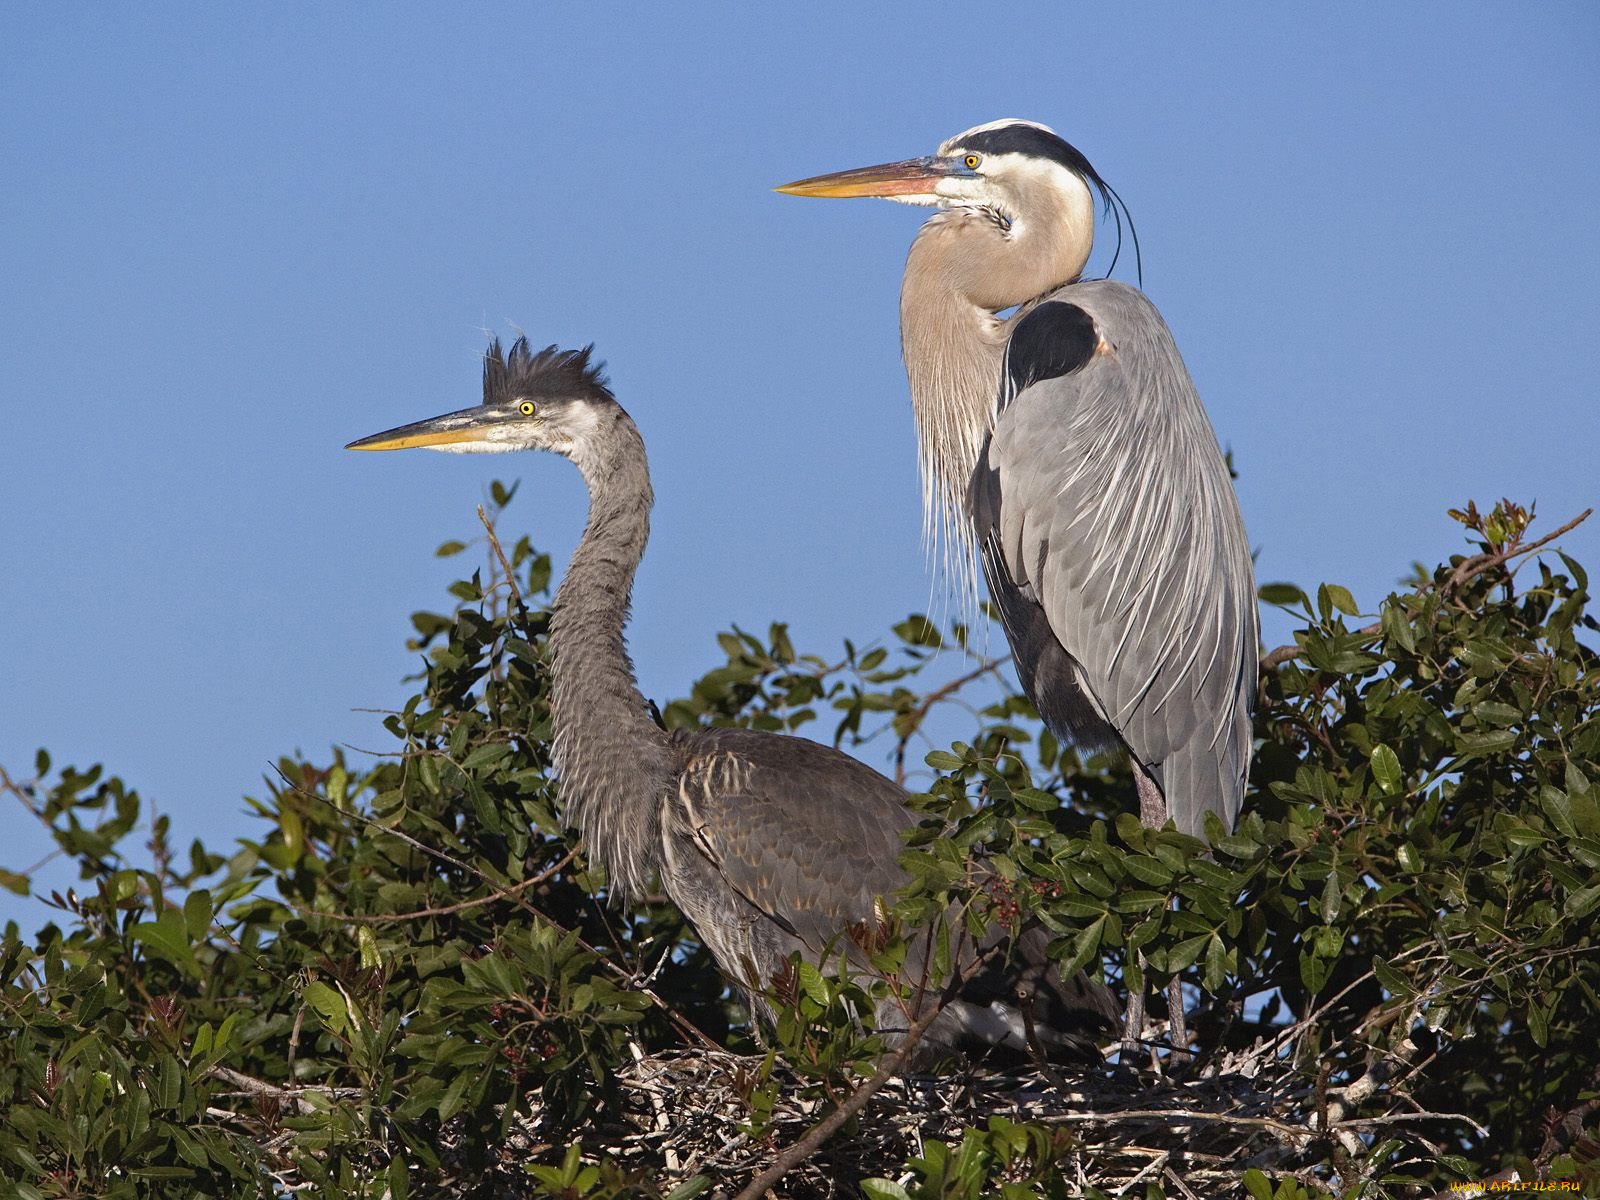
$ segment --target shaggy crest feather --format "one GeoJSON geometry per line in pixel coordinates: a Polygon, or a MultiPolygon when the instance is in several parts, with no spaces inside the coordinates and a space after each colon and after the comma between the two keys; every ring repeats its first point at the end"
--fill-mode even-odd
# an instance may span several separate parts
{"type": "Polygon", "coordinates": [[[537,352],[531,351],[527,338],[521,335],[513,343],[508,354],[504,352],[498,338],[494,339],[484,355],[483,382],[483,404],[505,403],[510,397],[599,395],[614,399],[603,371],[604,363],[591,363],[593,345],[565,351],[552,344],[537,352]]]}

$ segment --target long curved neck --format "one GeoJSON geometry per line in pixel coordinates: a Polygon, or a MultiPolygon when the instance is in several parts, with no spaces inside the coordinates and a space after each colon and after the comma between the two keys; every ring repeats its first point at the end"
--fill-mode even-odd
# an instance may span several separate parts
{"type": "Polygon", "coordinates": [[[553,755],[569,820],[584,834],[590,856],[605,867],[611,886],[623,895],[640,895],[657,864],[659,842],[659,798],[669,776],[668,738],[648,715],[623,638],[633,582],[647,540],[652,494],[642,440],[628,415],[617,409],[599,418],[615,425],[587,443],[594,449],[575,458],[589,488],[590,510],[585,532],[555,597],[549,637],[552,666],[553,755]]]}
{"type": "Polygon", "coordinates": [[[1080,277],[1093,243],[1094,209],[1087,185],[1075,178],[1071,183],[1018,180],[1026,195],[1004,227],[988,209],[957,208],[939,213],[922,226],[908,256],[901,294],[902,346],[919,438],[924,508],[924,533],[929,549],[966,609],[975,615],[978,598],[973,536],[967,508],[969,484],[994,414],[1010,321],[995,316],[1002,309],[1026,303],[1080,277]]]}
{"type": "Polygon", "coordinates": [[[908,257],[901,295],[901,338],[919,444],[925,545],[962,604],[975,612],[978,594],[972,531],[967,511],[967,492],[995,404],[1006,334],[1005,322],[967,297],[955,261],[960,248],[960,231],[948,214],[933,218],[921,228],[908,257]]]}

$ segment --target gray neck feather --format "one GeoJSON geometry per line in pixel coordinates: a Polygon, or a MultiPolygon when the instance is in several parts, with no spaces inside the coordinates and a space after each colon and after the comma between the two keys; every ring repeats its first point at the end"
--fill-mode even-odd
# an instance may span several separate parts
{"type": "Polygon", "coordinates": [[[984,209],[956,208],[939,213],[922,226],[909,253],[901,294],[902,345],[918,432],[923,491],[925,543],[945,583],[957,598],[960,616],[970,623],[977,617],[979,597],[975,550],[967,502],[970,481],[994,415],[1010,321],[997,318],[997,310],[1025,304],[1080,276],[1092,247],[1094,214],[1088,186],[1075,176],[1065,180],[1047,170],[1041,179],[1018,179],[1020,214],[1005,231],[984,209]]]}
{"type": "Polygon", "coordinates": [[[598,431],[573,458],[583,473],[590,495],[590,511],[584,534],[556,595],[549,636],[552,665],[553,756],[568,818],[584,835],[590,857],[604,868],[618,896],[640,896],[659,862],[660,797],[671,776],[667,736],[649,717],[623,638],[634,577],[648,537],[649,514],[653,501],[643,443],[634,424],[619,407],[602,412],[598,431]]]}
{"type": "Polygon", "coordinates": [[[972,530],[967,509],[967,493],[996,400],[1005,339],[1005,323],[965,297],[952,261],[958,246],[951,223],[937,217],[923,226],[909,254],[901,295],[902,344],[919,444],[925,545],[945,586],[954,594],[960,617],[969,621],[977,615],[979,596],[972,530]]]}

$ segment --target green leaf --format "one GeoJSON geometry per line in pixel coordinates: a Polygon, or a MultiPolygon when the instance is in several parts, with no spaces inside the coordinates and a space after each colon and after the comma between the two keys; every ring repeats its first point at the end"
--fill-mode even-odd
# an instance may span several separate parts
{"type": "Polygon", "coordinates": [[[701,1175],[696,1175],[680,1183],[664,1196],[664,1200],[692,1200],[707,1190],[710,1186],[712,1181],[709,1176],[701,1175]]]}
{"type": "Polygon", "coordinates": [[[798,963],[797,973],[800,986],[807,996],[821,1006],[826,1006],[829,1001],[829,987],[816,966],[803,960],[798,963]]]}
{"type": "Polygon", "coordinates": [[[1571,893],[1567,898],[1563,911],[1568,918],[1576,921],[1585,919],[1600,906],[1600,882],[1571,893]]]}
{"type": "Polygon", "coordinates": [[[863,1194],[875,1200],[911,1200],[910,1193],[900,1184],[892,1180],[882,1177],[861,1179],[858,1186],[863,1194]]]}
{"type": "Polygon", "coordinates": [[[1379,743],[1373,748],[1370,759],[1373,776],[1384,793],[1392,795],[1400,792],[1403,779],[1403,772],[1396,753],[1386,745],[1379,743]]]}
{"type": "Polygon", "coordinates": [[[185,919],[177,910],[169,908],[162,912],[156,921],[139,923],[133,926],[129,935],[133,940],[142,944],[149,952],[175,966],[191,978],[200,978],[200,969],[189,940],[185,919]]]}
{"type": "Polygon", "coordinates": [[[1488,725],[1505,727],[1515,725],[1523,719],[1523,714],[1518,709],[1503,703],[1486,701],[1473,706],[1471,712],[1481,722],[1488,725]]]}
{"type": "Polygon", "coordinates": [[[1325,881],[1321,897],[1320,908],[1321,919],[1325,925],[1331,925],[1338,917],[1341,901],[1341,887],[1337,871],[1331,868],[1325,881]]]}
{"type": "Polygon", "coordinates": [[[369,969],[377,967],[381,964],[381,958],[375,936],[370,926],[362,925],[357,928],[357,940],[359,952],[360,964],[363,969],[369,969]]]}
{"type": "Polygon", "coordinates": [[[1383,959],[1375,957],[1372,961],[1374,973],[1380,985],[1394,997],[1409,1001],[1418,994],[1417,989],[1407,977],[1383,959]]]}
{"type": "Polygon", "coordinates": [[[893,632],[905,642],[912,645],[937,649],[943,647],[943,640],[937,628],[926,616],[915,614],[906,620],[893,626],[893,632]]]}
{"type": "Polygon", "coordinates": [[[349,1015],[347,1003],[341,993],[318,980],[306,985],[302,994],[307,1003],[314,1009],[331,1031],[341,1035],[349,1028],[349,1015]]]}
{"type": "Polygon", "coordinates": [[[1355,617],[1361,614],[1349,590],[1338,584],[1324,583],[1318,588],[1318,606],[1325,623],[1330,619],[1332,610],[1336,610],[1344,615],[1355,617]]]}
{"type": "Polygon", "coordinates": [[[1462,758],[1493,754],[1510,748],[1516,744],[1519,734],[1514,730],[1498,730],[1486,732],[1462,732],[1457,738],[1457,749],[1462,758]]]}
{"type": "Polygon", "coordinates": [[[211,894],[209,890],[202,888],[190,892],[184,902],[184,916],[188,936],[193,941],[202,941],[210,931],[213,914],[211,894]]]}
{"type": "Polygon", "coordinates": [[[1283,606],[1303,604],[1307,602],[1307,597],[1303,590],[1296,585],[1285,582],[1274,582],[1260,585],[1258,589],[1258,597],[1262,603],[1283,606]]]}
{"type": "Polygon", "coordinates": [[[1225,982],[1229,965],[1229,954],[1222,937],[1213,935],[1207,947],[1203,981],[1207,990],[1214,991],[1220,990],[1225,982]]]}
{"type": "Polygon", "coordinates": [[[1123,860],[1123,864],[1128,873],[1140,882],[1157,887],[1165,887],[1173,881],[1174,872],[1158,859],[1139,855],[1130,855],[1123,860]]]}

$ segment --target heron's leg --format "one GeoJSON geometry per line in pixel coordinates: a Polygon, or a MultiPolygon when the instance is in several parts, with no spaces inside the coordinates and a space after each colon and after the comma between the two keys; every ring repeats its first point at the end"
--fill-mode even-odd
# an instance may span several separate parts
{"type": "Polygon", "coordinates": [[[1169,982],[1168,1001],[1170,1017],[1170,1041],[1174,1049],[1173,1060],[1174,1064],[1188,1059],[1188,1034],[1182,989],[1180,979],[1176,976],[1169,982]]]}
{"type": "MultiPolygon", "coordinates": [[[[1124,1033],[1121,1058],[1124,1066],[1132,1068],[1143,1038],[1145,1018],[1145,994],[1142,988],[1135,990],[1130,987],[1125,1012],[1124,1033]]],[[[1143,967],[1143,955],[1139,954],[1139,964],[1143,967]]]]}
{"type": "MultiPolygon", "coordinates": [[[[1132,764],[1140,805],[1140,821],[1148,828],[1160,828],[1166,823],[1169,814],[1165,799],[1159,787],[1135,758],[1132,764]]],[[[1174,1047],[1181,1050],[1187,1047],[1187,1034],[1180,980],[1174,977],[1169,986],[1170,1040],[1174,1047]]],[[[1125,1044],[1142,1035],[1145,1001],[1145,996],[1142,990],[1136,998],[1130,992],[1125,1033],[1125,1044]],[[1135,1026],[1135,1013],[1139,1022],[1135,1026]]],[[[1143,965],[1142,954],[1139,965],[1143,965]]]]}

